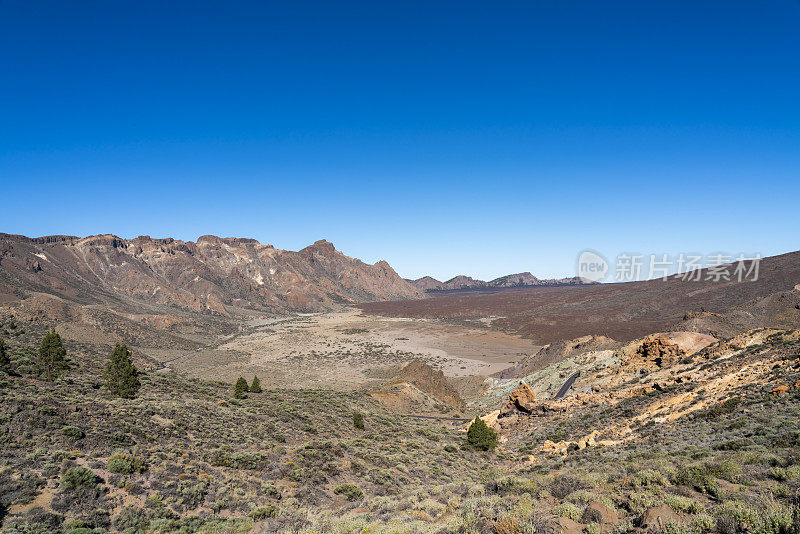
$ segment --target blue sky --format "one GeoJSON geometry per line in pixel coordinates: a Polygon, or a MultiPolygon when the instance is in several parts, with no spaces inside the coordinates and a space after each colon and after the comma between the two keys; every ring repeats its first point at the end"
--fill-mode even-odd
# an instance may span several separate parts
{"type": "Polygon", "coordinates": [[[324,237],[348,254],[371,262],[386,258],[402,276],[448,278],[461,272],[485,279],[526,270],[543,277],[573,275],[578,252],[589,247],[612,257],[622,251],[647,253],[714,252],[775,254],[800,248],[800,1],[639,2],[326,2],[47,2],[6,0],[0,3],[0,180],[0,231],[27,235],[112,233],[125,237],[148,235],[193,240],[203,234],[252,237],[293,251],[324,237]]]}

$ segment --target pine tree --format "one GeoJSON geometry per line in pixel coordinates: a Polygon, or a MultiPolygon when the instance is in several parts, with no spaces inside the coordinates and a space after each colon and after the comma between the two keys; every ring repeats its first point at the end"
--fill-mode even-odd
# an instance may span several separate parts
{"type": "Polygon", "coordinates": [[[134,398],[140,386],[140,382],[138,378],[138,371],[131,359],[131,352],[127,349],[126,345],[117,343],[110,356],[110,361],[105,371],[105,377],[106,381],[105,386],[112,394],[125,398],[134,398]]]}
{"type": "Polygon", "coordinates": [[[470,446],[476,449],[486,451],[494,449],[498,444],[499,440],[497,434],[494,430],[487,426],[485,422],[477,416],[470,426],[467,433],[467,440],[470,446]]]}
{"type": "Polygon", "coordinates": [[[46,334],[42,342],[39,351],[39,355],[37,363],[40,371],[44,376],[46,380],[51,381],[61,372],[69,368],[66,359],[66,352],[59,334],[53,329],[46,334]]]}
{"type": "Polygon", "coordinates": [[[249,389],[250,392],[255,393],[262,393],[262,389],[260,385],[260,382],[257,376],[254,376],[252,383],[249,389]]]}
{"type": "Polygon", "coordinates": [[[237,381],[235,385],[234,394],[234,398],[239,399],[245,398],[246,394],[248,390],[248,385],[246,381],[242,376],[237,381]]]}
{"type": "Polygon", "coordinates": [[[354,412],[353,417],[353,423],[355,428],[362,430],[364,430],[365,426],[364,424],[363,415],[359,412],[354,412]]]}
{"type": "Polygon", "coordinates": [[[6,349],[4,342],[2,338],[0,338],[0,370],[7,371],[10,364],[9,356],[8,358],[7,354],[6,349]]]}

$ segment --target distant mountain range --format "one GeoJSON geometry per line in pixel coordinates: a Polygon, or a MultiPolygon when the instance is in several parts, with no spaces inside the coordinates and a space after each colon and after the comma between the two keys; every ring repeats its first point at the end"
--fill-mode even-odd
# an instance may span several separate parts
{"type": "Polygon", "coordinates": [[[594,284],[594,282],[578,277],[555,279],[540,279],[528,272],[519,273],[506,275],[487,282],[482,280],[477,280],[465,275],[459,275],[444,282],[439,281],[429,276],[423,277],[415,280],[405,279],[419,290],[427,292],[465,289],[500,288],[543,286],[580,285],[594,284]]]}

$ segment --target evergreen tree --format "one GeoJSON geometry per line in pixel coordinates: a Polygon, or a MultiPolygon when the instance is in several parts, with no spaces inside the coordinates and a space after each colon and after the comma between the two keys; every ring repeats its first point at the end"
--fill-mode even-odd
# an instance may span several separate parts
{"type": "Polygon", "coordinates": [[[140,386],[140,382],[138,378],[138,371],[131,359],[131,352],[127,349],[126,345],[117,343],[110,356],[110,361],[105,371],[105,377],[106,381],[105,386],[112,394],[125,398],[134,398],[140,386]]]}
{"type": "Polygon", "coordinates": [[[353,415],[353,423],[355,428],[362,430],[364,430],[365,426],[364,424],[363,415],[359,412],[355,412],[353,415]]]}
{"type": "Polygon", "coordinates": [[[262,393],[262,389],[260,385],[260,382],[257,376],[254,376],[252,383],[249,389],[250,392],[255,393],[262,393]]]}
{"type": "Polygon", "coordinates": [[[7,371],[10,364],[10,361],[6,351],[6,347],[2,338],[0,338],[0,370],[7,371]]]}
{"type": "Polygon", "coordinates": [[[235,385],[234,394],[234,398],[239,399],[245,398],[246,394],[248,390],[248,385],[246,381],[242,376],[237,381],[235,385]]]}
{"type": "Polygon", "coordinates": [[[494,449],[499,443],[497,433],[489,427],[486,424],[480,417],[476,417],[472,424],[470,426],[467,433],[467,440],[470,446],[476,449],[485,451],[494,449]]]}
{"type": "Polygon", "coordinates": [[[44,376],[46,380],[51,381],[61,372],[69,368],[66,359],[66,352],[59,334],[52,328],[46,335],[42,341],[39,351],[39,355],[37,363],[40,371],[44,376]]]}

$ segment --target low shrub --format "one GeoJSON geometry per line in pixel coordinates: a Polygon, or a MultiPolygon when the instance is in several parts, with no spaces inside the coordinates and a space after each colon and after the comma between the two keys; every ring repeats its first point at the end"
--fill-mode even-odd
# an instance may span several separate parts
{"type": "Polygon", "coordinates": [[[68,425],[62,427],[61,432],[64,436],[77,441],[85,437],[85,432],[81,429],[77,427],[68,425]]]}
{"type": "Polygon", "coordinates": [[[270,504],[266,504],[249,512],[247,516],[256,521],[261,521],[268,518],[273,518],[278,516],[278,507],[274,505],[270,504]]]}
{"type": "Polygon", "coordinates": [[[346,483],[337,486],[334,490],[334,494],[341,495],[351,502],[359,500],[363,498],[364,494],[360,488],[354,484],[346,483]]]}
{"type": "Polygon", "coordinates": [[[68,489],[73,490],[81,488],[93,488],[97,486],[98,482],[98,476],[90,469],[78,466],[75,466],[68,469],[61,479],[61,485],[62,489],[68,489]]]}

